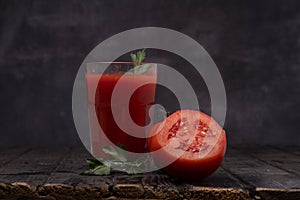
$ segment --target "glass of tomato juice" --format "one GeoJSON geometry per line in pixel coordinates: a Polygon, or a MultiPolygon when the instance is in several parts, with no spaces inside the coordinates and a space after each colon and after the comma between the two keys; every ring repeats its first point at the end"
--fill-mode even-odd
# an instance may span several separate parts
{"type": "Polygon", "coordinates": [[[145,152],[146,138],[146,129],[141,127],[146,127],[155,113],[149,111],[150,107],[155,104],[155,94],[157,78],[157,64],[153,63],[143,63],[137,66],[130,62],[96,62],[87,64],[86,73],[86,80],[90,128],[91,148],[93,156],[98,157],[106,157],[102,150],[104,146],[117,145],[128,151],[136,153],[141,153],[145,152]],[[116,90],[118,81],[122,89],[116,90]],[[131,125],[133,121],[139,128],[131,125]],[[128,102],[128,93],[131,93],[128,102]],[[113,112],[113,107],[118,112],[113,112]],[[125,130],[130,130],[132,134],[125,130]],[[119,125],[123,127],[122,129],[119,125]]]}

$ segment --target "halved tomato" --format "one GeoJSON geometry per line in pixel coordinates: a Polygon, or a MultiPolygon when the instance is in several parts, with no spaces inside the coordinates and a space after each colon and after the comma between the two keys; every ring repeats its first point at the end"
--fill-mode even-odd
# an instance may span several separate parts
{"type": "Polygon", "coordinates": [[[192,110],[181,110],[171,115],[162,122],[153,126],[149,134],[147,141],[147,147],[149,152],[152,152],[152,156],[156,164],[164,169],[169,174],[184,179],[201,179],[206,177],[213,173],[221,164],[226,150],[226,136],[225,132],[213,118],[201,112],[192,110]]]}

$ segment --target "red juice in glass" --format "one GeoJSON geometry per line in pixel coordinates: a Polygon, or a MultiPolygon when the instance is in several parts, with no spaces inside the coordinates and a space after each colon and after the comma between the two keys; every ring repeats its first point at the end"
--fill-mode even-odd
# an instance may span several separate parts
{"type": "MultiPolygon", "coordinates": [[[[154,115],[148,111],[150,107],[155,104],[155,95],[157,75],[156,74],[156,64],[148,64],[148,70],[145,72],[140,74],[132,71],[134,73],[128,73],[120,72],[120,68],[128,67],[132,63],[111,63],[108,68],[113,70],[108,70],[108,72],[93,70],[88,69],[86,76],[90,127],[92,152],[95,157],[106,157],[102,150],[103,147],[109,145],[110,142],[115,145],[119,145],[123,147],[128,151],[137,153],[141,153],[145,152],[146,139],[133,136],[127,133],[117,125],[121,123],[123,127],[130,126],[129,117],[132,119],[135,124],[144,127],[150,122],[150,115],[154,115]],[[112,98],[113,92],[117,84],[121,79],[122,89],[115,94],[118,101],[113,103],[118,112],[113,114],[112,107],[112,98]],[[134,91],[131,95],[128,105],[124,100],[130,91],[134,91]],[[127,117],[128,109],[130,116],[127,117]],[[150,82],[153,84],[146,84],[150,82]]],[[[142,137],[146,135],[145,129],[135,129],[132,127],[127,127],[137,135],[142,137]]],[[[92,69],[104,67],[104,63],[95,63],[94,67],[92,63],[90,65],[92,69]]]]}

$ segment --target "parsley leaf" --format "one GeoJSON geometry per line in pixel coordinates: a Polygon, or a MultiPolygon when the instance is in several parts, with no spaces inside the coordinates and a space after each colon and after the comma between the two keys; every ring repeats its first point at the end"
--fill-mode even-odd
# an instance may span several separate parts
{"type": "Polygon", "coordinates": [[[105,165],[101,164],[91,169],[85,171],[80,174],[82,175],[109,175],[111,171],[110,166],[105,165]]]}
{"type": "Polygon", "coordinates": [[[126,162],[127,160],[126,151],[119,148],[117,149],[113,148],[115,147],[110,146],[106,146],[102,148],[103,152],[109,155],[113,158],[118,161],[126,162]]]}
{"type": "Polygon", "coordinates": [[[120,171],[125,172],[129,174],[135,174],[143,171],[144,168],[147,167],[147,163],[149,163],[149,157],[140,157],[134,161],[128,161],[126,151],[120,147],[116,148],[115,148],[111,146],[106,146],[101,150],[104,150],[102,151],[110,156],[107,159],[101,158],[98,159],[94,158],[87,159],[87,163],[89,164],[90,169],[85,171],[80,174],[83,175],[108,175],[113,171],[120,171]]]}
{"type": "Polygon", "coordinates": [[[145,51],[146,49],[141,50],[143,51],[138,51],[137,54],[131,53],[131,55],[130,53],[131,57],[134,67],[139,66],[144,59],[145,59],[146,55],[145,51]]]}
{"type": "Polygon", "coordinates": [[[151,64],[142,64],[142,63],[146,56],[146,49],[141,50],[143,51],[138,51],[136,54],[132,53],[130,54],[133,65],[134,66],[133,71],[134,74],[142,74],[144,73],[149,69],[150,65],[151,64]]]}

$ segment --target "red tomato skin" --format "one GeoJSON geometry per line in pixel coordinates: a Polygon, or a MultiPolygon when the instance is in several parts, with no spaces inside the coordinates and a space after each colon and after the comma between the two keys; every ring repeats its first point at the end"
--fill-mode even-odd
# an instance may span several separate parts
{"type": "MultiPolygon", "coordinates": [[[[226,135],[223,129],[217,143],[210,152],[207,157],[201,159],[193,160],[184,158],[184,155],[177,159],[169,165],[163,168],[166,173],[172,176],[188,180],[199,180],[204,178],[210,175],[217,170],[221,163],[224,157],[226,150],[226,135]]],[[[150,152],[155,151],[161,148],[161,146],[159,143],[157,135],[155,135],[160,124],[159,122],[158,124],[154,125],[149,134],[147,142],[148,151],[150,152]]],[[[169,154],[169,153],[165,151],[160,151],[162,152],[154,157],[153,158],[157,165],[160,166],[160,161],[165,160],[174,160],[173,156],[169,154]]]]}

